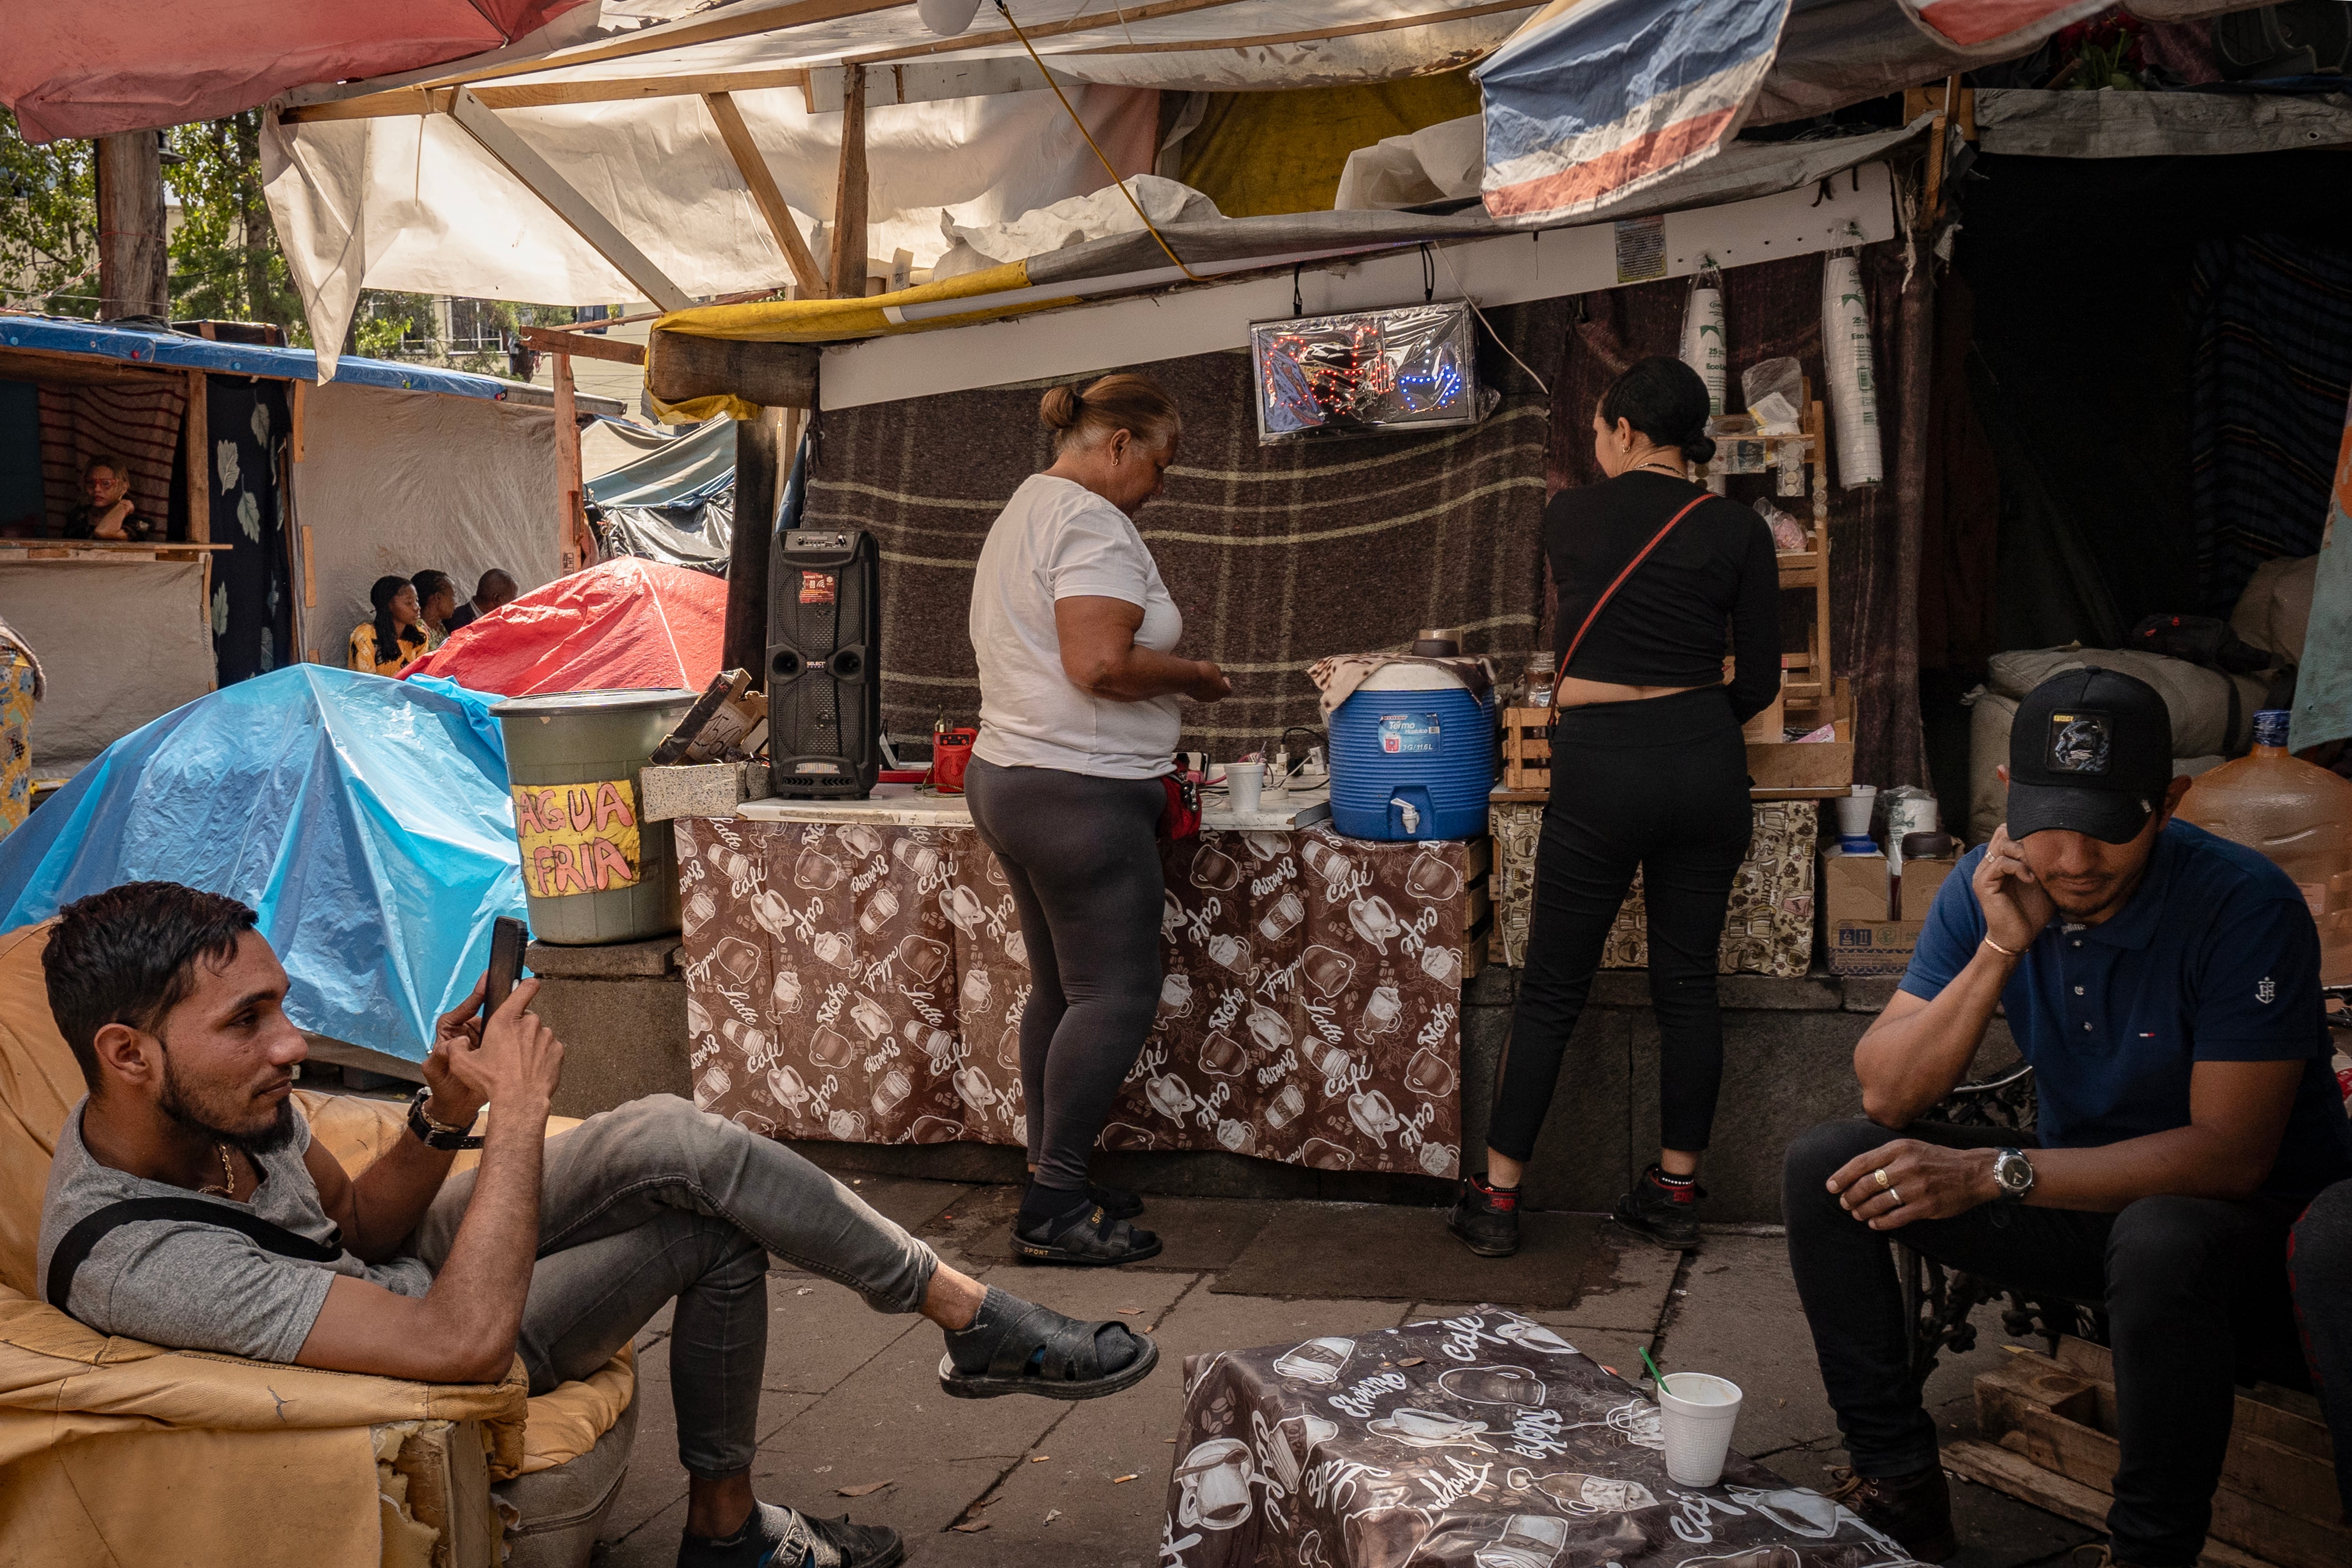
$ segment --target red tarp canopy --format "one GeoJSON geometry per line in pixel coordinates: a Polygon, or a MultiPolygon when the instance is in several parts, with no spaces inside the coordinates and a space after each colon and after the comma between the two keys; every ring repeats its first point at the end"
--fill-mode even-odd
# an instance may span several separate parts
{"type": "Polygon", "coordinates": [[[412,664],[402,674],[442,676],[475,690],[512,697],[539,693],[639,688],[686,688],[700,691],[721,668],[727,583],[709,574],[632,557],[624,557],[562,577],[461,628],[438,649],[412,664]]]}
{"type": "Polygon", "coordinates": [[[294,87],[409,71],[499,48],[582,4],[581,0],[26,0],[7,6],[5,47],[0,47],[0,100],[11,107],[27,141],[88,137],[215,119],[260,104],[294,87]]]}

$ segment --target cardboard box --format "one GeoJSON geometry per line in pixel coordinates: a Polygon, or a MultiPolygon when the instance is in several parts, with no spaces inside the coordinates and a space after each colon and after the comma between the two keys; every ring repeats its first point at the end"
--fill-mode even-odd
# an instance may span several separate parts
{"type": "Polygon", "coordinates": [[[1817,884],[1817,897],[1826,921],[1885,921],[1891,918],[1888,863],[1885,854],[1845,854],[1832,847],[1822,852],[1817,884]]]}
{"type": "Polygon", "coordinates": [[[1939,858],[1915,858],[1904,860],[1900,875],[1892,879],[1896,892],[1888,914],[1896,921],[1924,921],[1944,880],[1957,867],[1958,856],[1939,858]]]}
{"type": "Polygon", "coordinates": [[[1825,932],[1829,967],[1833,973],[1848,977],[1899,977],[1906,971],[1924,921],[1830,921],[1825,932]]]}

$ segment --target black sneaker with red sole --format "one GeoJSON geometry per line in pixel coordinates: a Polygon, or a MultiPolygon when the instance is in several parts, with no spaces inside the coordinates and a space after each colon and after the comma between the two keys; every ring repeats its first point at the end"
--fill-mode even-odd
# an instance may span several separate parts
{"type": "Polygon", "coordinates": [[[1681,1252],[1696,1247],[1700,1239],[1696,1213],[1697,1201],[1705,1195],[1705,1190],[1695,1182],[1669,1186],[1660,1183],[1660,1167],[1654,1165],[1645,1171],[1634,1189],[1621,1197],[1611,1216],[1617,1224],[1658,1247],[1681,1252]]]}

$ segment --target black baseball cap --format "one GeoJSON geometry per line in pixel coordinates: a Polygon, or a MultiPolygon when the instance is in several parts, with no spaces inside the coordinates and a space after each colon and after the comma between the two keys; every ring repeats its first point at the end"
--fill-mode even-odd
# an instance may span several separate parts
{"type": "Polygon", "coordinates": [[[2018,706],[2011,735],[2006,830],[2014,840],[2045,829],[2068,829],[2110,843],[2126,843],[2137,837],[2161,805],[2173,777],[2171,725],[2166,701],[2155,689],[2136,678],[2106,668],[2077,668],[2054,676],[2035,688],[2018,706]]]}

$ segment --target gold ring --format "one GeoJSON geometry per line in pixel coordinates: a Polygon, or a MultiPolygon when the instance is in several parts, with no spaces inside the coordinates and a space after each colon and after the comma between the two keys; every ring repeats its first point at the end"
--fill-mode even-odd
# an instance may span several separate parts
{"type": "Polygon", "coordinates": [[[1874,1171],[1874,1174],[1879,1187],[1884,1190],[1891,1189],[1891,1184],[1886,1170],[1882,1167],[1874,1171]]]}
{"type": "Polygon", "coordinates": [[[1902,1206],[1903,1201],[1900,1197],[1899,1190],[1891,1186],[1888,1190],[1898,1208],[1902,1206]]]}

